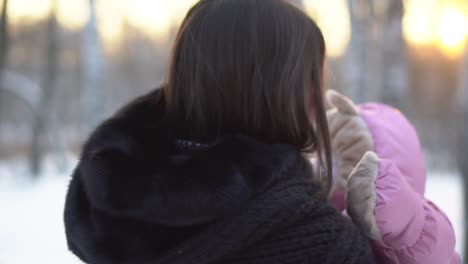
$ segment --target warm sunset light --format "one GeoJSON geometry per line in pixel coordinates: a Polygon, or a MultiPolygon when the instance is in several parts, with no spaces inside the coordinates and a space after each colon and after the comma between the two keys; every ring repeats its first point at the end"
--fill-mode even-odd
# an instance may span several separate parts
{"type": "Polygon", "coordinates": [[[8,14],[9,18],[12,22],[27,21],[37,21],[46,18],[50,13],[51,8],[52,0],[10,0],[8,4],[8,14]]]}
{"type": "MultiPolygon", "coordinates": [[[[197,0],[96,0],[97,27],[107,49],[109,48],[121,38],[123,27],[125,23],[143,32],[153,39],[164,41],[169,37],[169,33],[178,26],[188,10],[197,0]]],[[[405,38],[410,44],[418,46],[438,46],[449,56],[460,56],[468,35],[468,15],[463,12],[461,8],[455,5],[450,6],[445,2],[438,0],[405,0],[405,15],[403,19],[403,30],[405,38]]],[[[44,19],[49,15],[54,1],[56,5],[56,14],[58,22],[65,28],[71,30],[81,30],[86,24],[89,18],[89,1],[83,0],[10,0],[8,9],[9,17],[13,23],[34,22],[44,19]]],[[[327,45],[327,53],[329,57],[341,57],[346,51],[351,38],[351,24],[348,5],[346,0],[303,0],[303,4],[307,13],[316,19],[323,32],[327,45]]]]}
{"type": "Polygon", "coordinates": [[[330,57],[340,57],[345,53],[351,38],[351,32],[350,17],[347,2],[344,0],[329,0],[325,1],[321,0],[303,0],[303,3],[307,12],[316,20],[323,32],[327,45],[327,55],[330,57]]]}
{"type": "Polygon", "coordinates": [[[172,6],[172,11],[175,18],[176,23],[178,23],[182,21],[182,20],[185,16],[187,12],[198,0],[176,0],[178,1],[173,1],[172,6]]]}
{"type": "Polygon", "coordinates": [[[447,7],[443,12],[439,20],[437,27],[437,31],[440,44],[444,50],[450,55],[460,55],[463,51],[464,46],[465,42],[468,32],[468,23],[467,19],[463,13],[458,9],[454,7],[447,7]]]}
{"type": "MultiPolygon", "coordinates": [[[[188,10],[198,0],[96,0],[97,27],[106,47],[110,47],[120,39],[124,21],[159,41],[167,38],[170,31],[178,26],[188,10]]],[[[308,13],[315,18],[322,29],[327,43],[327,52],[329,57],[339,57],[345,53],[351,37],[350,17],[346,0],[304,0],[304,5],[308,13]]],[[[89,2],[84,0],[55,0],[57,4],[56,14],[59,24],[70,30],[81,30],[89,19],[89,2]]],[[[35,21],[45,19],[50,13],[52,0],[10,0],[9,9],[9,16],[13,22],[35,21]]]]}
{"type": "Polygon", "coordinates": [[[170,31],[180,23],[188,10],[197,0],[179,0],[175,1],[159,0],[101,0],[97,2],[97,10],[99,23],[98,27],[101,34],[106,43],[111,44],[119,39],[122,31],[122,26],[125,21],[130,25],[138,29],[157,40],[164,40],[168,35],[170,31]]]}
{"type": "Polygon", "coordinates": [[[134,0],[129,2],[127,13],[127,18],[129,23],[134,26],[138,28],[151,35],[162,36],[167,35],[170,29],[173,17],[174,17],[171,11],[172,4],[177,1],[156,0],[134,0]]]}
{"type": "Polygon", "coordinates": [[[421,46],[438,46],[448,56],[453,57],[457,57],[461,55],[468,35],[468,22],[467,15],[463,12],[461,7],[454,5],[449,5],[445,2],[436,0],[406,0],[406,13],[403,22],[405,37],[410,44],[421,46]]]}
{"type": "Polygon", "coordinates": [[[87,22],[89,18],[89,6],[88,1],[80,0],[62,0],[57,2],[57,7],[56,14],[58,22],[68,29],[74,30],[78,30],[82,28],[87,22]]]}
{"type": "MultiPolygon", "coordinates": [[[[96,0],[97,28],[106,45],[111,45],[117,41],[121,36],[123,23],[126,21],[130,25],[138,29],[156,39],[165,39],[173,28],[177,27],[185,15],[188,10],[197,0],[177,0],[173,1],[163,0],[96,0]]],[[[52,8],[53,0],[10,0],[8,11],[9,17],[13,23],[34,22],[44,19],[49,15],[52,8]]],[[[71,30],[80,30],[85,26],[89,18],[89,1],[83,0],[55,0],[57,5],[56,8],[56,14],[58,22],[65,28],[71,30]]]]}
{"type": "Polygon", "coordinates": [[[408,0],[406,4],[406,13],[403,20],[403,29],[406,40],[412,44],[421,45],[429,45],[435,41],[437,36],[434,30],[436,26],[438,14],[439,5],[437,0],[408,0]]]}
{"type": "Polygon", "coordinates": [[[127,6],[125,1],[117,0],[100,0],[96,2],[96,14],[98,22],[97,27],[101,37],[106,45],[105,44],[106,48],[110,48],[121,38],[124,20],[127,6]]]}

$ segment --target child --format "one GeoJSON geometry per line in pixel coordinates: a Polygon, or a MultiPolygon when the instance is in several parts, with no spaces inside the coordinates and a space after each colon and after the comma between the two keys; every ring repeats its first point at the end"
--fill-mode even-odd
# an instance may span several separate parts
{"type": "Polygon", "coordinates": [[[455,264],[460,262],[460,258],[455,252],[455,238],[453,229],[447,217],[432,203],[424,198],[426,175],[424,160],[416,131],[399,111],[381,104],[367,104],[355,106],[352,101],[337,92],[329,91],[327,97],[330,105],[336,107],[328,112],[333,151],[336,155],[337,175],[332,200],[340,210],[345,209],[343,195],[346,191],[346,212],[368,235],[373,241],[373,251],[377,264],[410,263],[439,264],[446,263],[455,264]]]}

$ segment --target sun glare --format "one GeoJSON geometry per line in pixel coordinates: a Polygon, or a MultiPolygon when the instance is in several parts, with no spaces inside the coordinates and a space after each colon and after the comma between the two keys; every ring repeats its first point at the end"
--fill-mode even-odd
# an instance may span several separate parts
{"type": "Polygon", "coordinates": [[[168,35],[172,24],[172,20],[174,17],[171,11],[171,6],[174,1],[160,0],[134,0],[129,2],[127,16],[128,22],[132,25],[138,28],[151,35],[154,35],[159,38],[168,35]]]}
{"type": "Polygon", "coordinates": [[[351,30],[350,19],[347,2],[343,0],[329,0],[325,1],[321,0],[303,0],[303,2],[306,12],[316,20],[323,32],[327,47],[327,55],[330,57],[340,57],[345,53],[351,38],[351,30]]]}
{"type": "Polygon", "coordinates": [[[187,12],[198,0],[176,0],[178,1],[173,1],[172,6],[172,12],[174,16],[176,23],[178,23],[182,22],[182,21],[185,16],[187,12]]]}
{"type": "MultiPolygon", "coordinates": [[[[188,10],[188,9],[199,0],[96,0],[96,13],[98,30],[107,47],[111,46],[121,38],[124,21],[157,40],[166,40],[172,30],[178,26],[188,10]]],[[[86,24],[90,16],[89,2],[84,0],[9,0],[9,16],[13,22],[35,21],[45,19],[50,13],[53,1],[57,1],[56,14],[59,24],[70,30],[81,30],[86,24]]],[[[346,0],[303,0],[306,11],[316,19],[318,24],[322,28],[327,45],[327,52],[329,57],[339,57],[345,53],[351,37],[350,19],[346,0]]]]}
{"type": "MultiPolygon", "coordinates": [[[[169,33],[178,26],[188,10],[197,0],[96,0],[96,6],[97,28],[107,47],[121,39],[124,22],[136,28],[157,40],[165,40],[169,37],[169,33]]],[[[463,13],[460,7],[454,5],[450,6],[445,2],[438,0],[405,0],[405,13],[402,24],[405,38],[409,43],[417,46],[426,45],[438,45],[448,56],[456,56],[462,53],[468,34],[468,14],[463,13]]],[[[9,0],[8,15],[12,23],[33,22],[44,19],[51,13],[53,1],[56,1],[56,15],[59,23],[69,30],[81,30],[86,24],[90,16],[89,2],[84,0],[9,0]]],[[[313,17],[322,29],[327,46],[327,52],[329,57],[340,57],[345,53],[351,39],[351,23],[348,4],[346,0],[302,0],[307,13],[313,17]]]]}
{"type": "Polygon", "coordinates": [[[448,5],[447,3],[436,0],[406,0],[406,12],[403,23],[405,37],[409,43],[420,46],[425,45],[437,46],[448,56],[453,57],[457,57],[461,55],[468,35],[468,19],[466,14],[464,14],[461,8],[454,5],[448,5]]]}
{"type": "Polygon", "coordinates": [[[97,27],[100,35],[104,42],[106,48],[111,48],[120,39],[122,35],[124,18],[126,10],[126,2],[119,0],[98,0],[96,4],[97,27]]]}
{"type": "Polygon", "coordinates": [[[10,0],[8,4],[8,12],[9,18],[13,23],[25,21],[37,21],[46,18],[50,13],[52,4],[52,0],[10,0]]]}
{"type": "Polygon", "coordinates": [[[454,7],[447,7],[442,13],[437,26],[437,30],[438,40],[442,48],[450,55],[460,55],[463,51],[464,46],[468,32],[468,23],[467,19],[463,13],[458,9],[454,7]]]}
{"type": "Polygon", "coordinates": [[[403,19],[403,29],[405,37],[407,41],[413,44],[420,45],[429,45],[435,41],[437,37],[434,29],[436,25],[438,14],[438,8],[439,8],[437,0],[409,0],[406,4],[406,11],[405,15],[403,19]]]}
{"type": "Polygon", "coordinates": [[[89,8],[88,1],[78,0],[61,0],[57,2],[57,8],[56,13],[58,22],[68,29],[75,30],[83,28],[89,19],[89,8]]]}

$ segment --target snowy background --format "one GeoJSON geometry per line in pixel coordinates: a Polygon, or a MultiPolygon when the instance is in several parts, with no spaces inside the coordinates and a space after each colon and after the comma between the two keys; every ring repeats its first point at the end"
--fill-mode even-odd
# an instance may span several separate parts
{"type": "MultiPolygon", "coordinates": [[[[189,8],[199,0],[0,0],[0,264],[59,263],[80,263],[77,259],[67,251],[62,220],[65,193],[71,172],[84,140],[95,125],[131,99],[148,91],[164,82],[167,62],[179,24],[189,8]]],[[[457,236],[457,248],[460,253],[464,245],[463,201],[468,199],[462,188],[468,185],[468,6],[468,0],[287,0],[299,7],[316,20],[323,32],[327,47],[326,86],[345,93],[358,103],[373,101],[383,102],[400,109],[416,127],[426,154],[429,173],[426,195],[444,210],[453,223],[457,236]]]]}
{"type": "MultiPolygon", "coordinates": [[[[67,250],[62,218],[65,195],[72,169],[58,171],[52,162],[46,162],[44,173],[37,181],[32,181],[28,175],[24,160],[11,160],[0,162],[0,264],[28,264],[33,263],[46,264],[77,264],[81,262],[67,250]]],[[[457,237],[457,251],[461,252],[463,245],[463,237],[462,185],[460,176],[456,173],[432,171],[429,176],[427,187],[427,197],[440,206],[453,223],[457,237]]],[[[76,159],[70,155],[70,164],[76,164],[76,159]]]]}

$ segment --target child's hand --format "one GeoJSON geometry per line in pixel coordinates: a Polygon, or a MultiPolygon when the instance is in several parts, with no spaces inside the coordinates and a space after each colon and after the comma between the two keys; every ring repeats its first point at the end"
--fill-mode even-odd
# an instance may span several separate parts
{"type": "Polygon", "coordinates": [[[331,139],[332,149],[336,163],[335,167],[336,171],[332,192],[341,191],[346,188],[348,177],[366,152],[374,150],[374,145],[369,131],[365,122],[359,115],[357,107],[350,99],[335,91],[329,90],[326,95],[327,102],[332,109],[327,111],[327,115],[331,139]]]}
{"type": "Polygon", "coordinates": [[[350,174],[347,184],[346,199],[346,206],[347,212],[355,224],[361,228],[368,237],[374,240],[379,240],[382,238],[378,228],[374,212],[376,207],[376,178],[378,174],[379,160],[375,152],[367,152],[350,174]]]}

